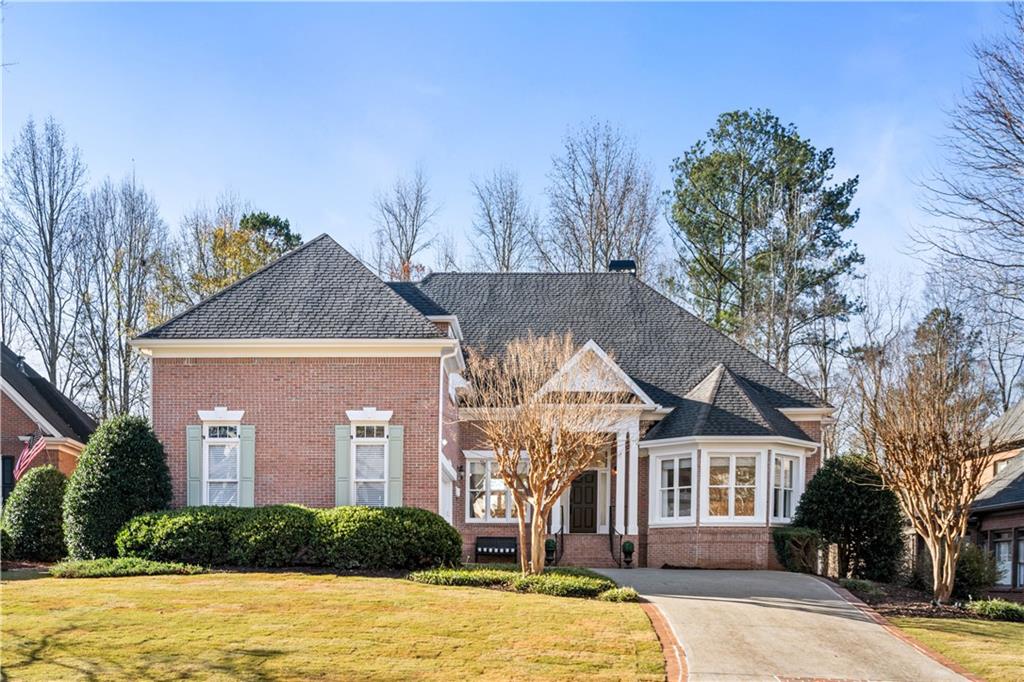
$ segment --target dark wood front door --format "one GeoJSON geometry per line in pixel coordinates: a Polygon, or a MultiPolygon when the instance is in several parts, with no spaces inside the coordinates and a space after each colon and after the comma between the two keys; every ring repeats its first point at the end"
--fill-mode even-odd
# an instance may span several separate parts
{"type": "Polygon", "coordinates": [[[587,471],[578,476],[571,485],[570,498],[570,533],[597,533],[597,471],[587,471]]]}

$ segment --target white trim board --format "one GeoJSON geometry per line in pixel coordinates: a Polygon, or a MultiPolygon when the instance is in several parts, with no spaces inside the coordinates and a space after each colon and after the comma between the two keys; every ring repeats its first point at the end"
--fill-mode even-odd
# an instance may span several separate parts
{"type": "Polygon", "coordinates": [[[49,432],[48,435],[55,437],[63,437],[59,430],[55,427],[47,420],[18,392],[5,380],[0,379],[0,389],[2,389],[2,393],[8,396],[16,406],[41,428],[49,432]]]}
{"type": "Polygon", "coordinates": [[[131,345],[145,355],[156,358],[204,358],[273,357],[437,357],[443,351],[459,347],[455,338],[417,339],[152,339],[138,338],[131,341],[131,345]]]}

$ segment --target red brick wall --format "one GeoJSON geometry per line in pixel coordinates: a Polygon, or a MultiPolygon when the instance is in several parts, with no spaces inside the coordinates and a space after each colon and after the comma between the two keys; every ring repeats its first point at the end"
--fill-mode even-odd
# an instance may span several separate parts
{"type": "MultiPolygon", "coordinates": [[[[37,434],[41,432],[39,426],[10,399],[6,394],[2,394],[0,402],[0,455],[18,457],[25,446],[17,437],[32,434],[37,434]]],[[[68,477],[77,465],[77,458],[68,453],[61,453],[54,449],[46,449],[33,460],[31,467],[47,465],[53,465],[68,477]]]]}
{"type": "Polygon", "coordinates": [[[335,505],[334,480],[335,425],[349,423],[345,412],[369,406],[394,411],[391,424],[404,426],[404,504],[437,511],[438,481],[438,430],[439,358],[263,358],[185,359],[157,358],[152,361],[153,426],[166,451],[173,482],[173,505],[182,507],[186,502],[186,426],[200,423],[197,411],[223,406],[231,410],[245,410],[243,424],[255,425],[255,504],[260,505],[292,502],[318,507],[335,505]]]}

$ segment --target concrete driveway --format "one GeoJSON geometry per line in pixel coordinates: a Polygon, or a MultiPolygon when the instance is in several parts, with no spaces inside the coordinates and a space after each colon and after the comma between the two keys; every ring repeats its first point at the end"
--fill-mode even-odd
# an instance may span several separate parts
{"type": "Polygon", "coordinates": [[[642,569],[600,570],[622,585],[629,585],[658,606],[673,627],[684,648],[690,680],[770,680],[810,678],[837,680],[937,681],[965,679],[889,633],[833,591],[827,584],[807,575],[771,571],[683,570],[642,569]]]}

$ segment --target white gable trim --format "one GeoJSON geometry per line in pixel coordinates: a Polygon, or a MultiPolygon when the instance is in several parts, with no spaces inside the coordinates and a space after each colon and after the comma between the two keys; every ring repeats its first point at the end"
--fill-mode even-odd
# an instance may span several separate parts
{"type": "Polygon", "coordinates": [[[361,410],[347,410],[346,414],[350,422],[390,422],[394,411],[386,410],[379,410],[375,407],[365,407],[361,410]]]}
{"type": "Polygon", "coordinates": [[[61,437],[60,431],[47,420],[19,393],[5,380],[0,380],[0,388],[2,388],[2,393],[8,396],[17,407],[50,436],[55,437],[61,437]]]}
{"type": "Polygon", "coordinates": [[[129,343],[143,354],[152,357],[187,358],[312,357],[438,357],[442,352],[458,347],[458,340],[453,338],[403,339],[158,339],[136,338],[129,343]]]}
{"type": "MultiPolygon", "coordinates": [[[[578,364],[585,353],[590,352],[594,353],[613,374],[618,379],[623,382],[630,391],[641,400],[644,407],[649,408],[655,408],[659,407],[608,355],[592,338],[567,361],[558,374],[569,371],[574,365],[578,364]]],[[[556,377],[552,377],[541,389],[541,391],[549,390],[556,377]]]]}
{"type": "Polygon", "coordinates": [[[201,421],[206,422],[214,422],[218,421],[227,422],[241,422],[244,415],[245,410],[228,410],[223,406],[216,406],[214,410],[199,410],[198,415],[201,421]]]}

